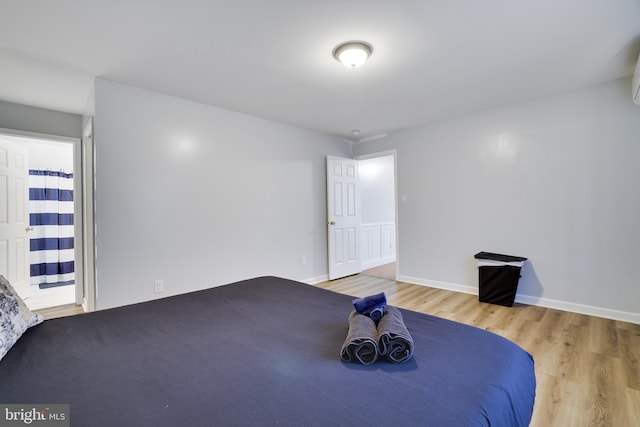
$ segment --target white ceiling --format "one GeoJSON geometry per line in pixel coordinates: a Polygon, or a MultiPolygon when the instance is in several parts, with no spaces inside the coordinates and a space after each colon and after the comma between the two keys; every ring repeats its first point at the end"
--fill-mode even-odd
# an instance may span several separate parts
{"type": "Polygon", "coordinates": [[[0,99],[73,113],[83,112],[95,76],[355,140],[495,106],[547,96],[587,85],[631,75],[640,49],[640,0],[268,0],[0,0],[0,99]],[[368,64],[351,71],[333,59],[332,51],[341,41],[364,40],[374,48],[368,64]],[[358,137],[351,135],[354,129],[362,131],[358,137]]]}

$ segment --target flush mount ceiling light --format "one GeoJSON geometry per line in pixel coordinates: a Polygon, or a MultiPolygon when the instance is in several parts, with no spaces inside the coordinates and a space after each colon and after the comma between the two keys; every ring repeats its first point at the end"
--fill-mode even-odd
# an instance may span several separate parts
{"type": "Polygon", "coordinates": [[[334,58],[349,68],[355,69],[363,65],[371,54],[371,46],[363,42],[347,42],[336,47],[333,53],[334,58]]]}

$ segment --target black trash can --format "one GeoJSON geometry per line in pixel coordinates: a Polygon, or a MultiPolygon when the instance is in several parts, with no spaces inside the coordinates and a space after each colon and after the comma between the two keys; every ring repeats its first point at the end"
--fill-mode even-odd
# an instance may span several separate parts
{"type": "Polygon", "coordinates": [[[479,301],[489,303],[510,307],[513,305],[517,291],[517,287],[522,267],[527,258],[486,252],[480,252],[473,256],[477,259],[479,271],[479,301]]]}

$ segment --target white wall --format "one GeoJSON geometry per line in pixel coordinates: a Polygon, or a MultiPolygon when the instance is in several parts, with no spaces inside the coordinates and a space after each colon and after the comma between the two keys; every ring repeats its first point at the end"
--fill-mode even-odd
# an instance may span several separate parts
{"type": "Polygon", "coordinates": [[[362,208],[362,223],[395,222],[395,201],[394,160],[393,156],[384,156],[359,161],[359,170],[362,208]]]}
{"type": "Polygon", "coordinates": [[[0,128],[10,129],[43,134],[62,136],[76,138],[81,137],[81,116],[79,115],[45,109],[8,102],[0,100],[0,128]]]}
{"type": "Polygon", "coordinates": [[[73,148],[73,143],[71,143],[32,139],[24,139],[23,144],[28,148],[29,154],[29,169],[61,171],[68,173],[73,173],[74,167],[73,148]]]}
{"type": "Polygon", "coordinates": [[[70,138],[79,138],[81,134],[81,125],[82,117],[79,115],[45,109],[8,102],[0,100],[0,127],[8,130],[13,136],[12,130],[19,131],[15,134],[21,138],[21,143],[29,147],[30,169],[63,169],[67,171],[73,171],[73,144],[70,138]],[[52,138],[69,139],[69,142],[50,142],[40,138],[45,138],[50,135],[52,138]],[[31,137],[30,134],[37,134],[39,137],[31,137]]]}
{"type": "Polygon", "coordinates": [[[57,171],[62,170],[68,173],[73,171],[73,144],[70,142],[60,142],[28,137],[22,135],[6,134],[0,133],[0,140],[4,140],[8,142],[17,143],[26,148],[28,152],[28,165],[29,169],[53,170],[57,171]]]}
{"type": "Polygon", "coordinates": [[[360,243],[362,268],[367,269],[396,261],[395,228],[395,182],[394,159],[392,155],[359,160],[359,170],[361,201],[362,221],[360,243]]]}
{"type": "Polygon", "coordinates": [[[94,138],[96,151],[97,305],[99,309],[205,288],[259,275],[277,275],[300,280],[327,276],[325,155],[351,156],[351,145],[338,139],[241,114],[98,79],[95,88],[95,115],[94,138]],[[153,281],[164,280],[166,292],[158,295],[153,293],[153,281]],[[307,264],[301,264],[301,256],[306,256],[307,264]]]}
{"type": "Polygon", "coordinates": [[[519,297],[521,301],[640,322],[640,190],[640,110],[630,99],[630,82],[628,78],[594,86],[557,97],[487,111],[392,134],[386,139],[355,146],[355,155],[397,149],[398,195],[406,194],[408,202],[399,204],[399,277],[415,282],[477,292],[477,269],[473,255],[482,250],[529,257],[519,288],[519,297]]]}

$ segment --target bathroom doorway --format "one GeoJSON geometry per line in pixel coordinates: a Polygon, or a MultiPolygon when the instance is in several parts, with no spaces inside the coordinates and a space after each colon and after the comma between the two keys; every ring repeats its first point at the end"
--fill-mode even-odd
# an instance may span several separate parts
{"type": "Polygon", "coordinates": [[[25,222],[29,224],[25,229],[28,239],[27,255],[29,282],[28,288],[21,296],[31,310],[76,303],[76,254],[75,217],[76,207],[74,165],[74,143],[70,141],[0,133],[0,143],[15,144],[26,149],[27,153],[28,185],[28,197],[25,222]]]}

